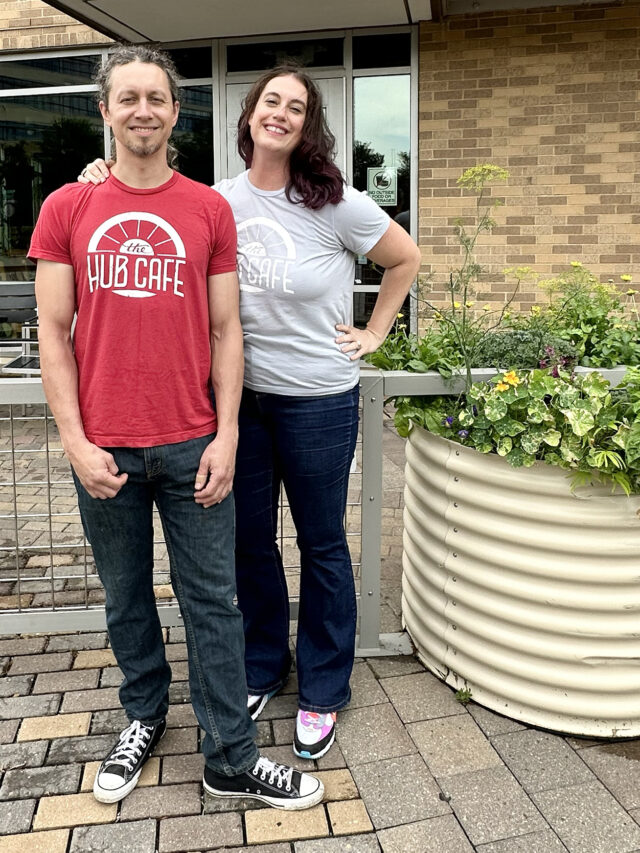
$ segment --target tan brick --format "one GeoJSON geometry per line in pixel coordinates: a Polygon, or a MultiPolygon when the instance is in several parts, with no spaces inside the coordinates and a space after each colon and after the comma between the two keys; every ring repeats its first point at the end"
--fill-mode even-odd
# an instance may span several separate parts
{"type": "Polygon", "coordinates": [[[280,841],[292,841],[317,837],[326,837],[330,834],[323,806],[321,804],[313,808],[302,811],[283,811],[270,808],[245,812],[245,819],[247,839],[248,844],[266,843],[280,841]]]}
{"type": "Polygon", "coordinates": [[[97,668],[118,666],[113,653],[109,648],[102,650],[89,650],[79,651],[73,663],[73,669],[97,668]]]}
{"type": "Polygon", "coordinates": [[[91,721],[91,712],[72,714],[61,714],[54,716],[48,716],[34,717],[23,720],[18,733],[17,741],[27,741],[49,739],[61,737],[69,737],[80,736],[88,734],[91,721]]]}
{"type": "Polygon", "coordinates": [[[348,801],[329,803],[328,808],[333,835],[346,835],[372,831],[373,827],[368,815],[366,808],[362,800],[350,800],[348,801]]]}
{"type": "Polygon", "coordinates": [[[109,823],[116,819],[117,811],[117,804],[108,805],[97,802],[91,793],[82,793],[72,795],[45,797],[40,800],[33,824],[35,830],[52,828],[109,823]]]}
{"type": "Polygon", "coordinates": [[[34,832],[27,834],[9,835],[0,837],[0,853],[64,853],[67,849],[69,832],[68,828],[50,831],[34,832]]]}
{"type": "Polygon", "coordinates": [[[359,794],[357,787],[349,770],[345,769],[339,769],[315,773],[315,775],[323,782],[325,790],[324,797],[324,802],[354,799],[358,798],[359,794]]]}
{"type": "MultiPolygon", "coordinates": [[[[152,757],[145,763],[138,781],[137,787],[150,787],[158,784],[160,772],[160,759],[157,757],[152,757]]],[[[85,763],[81,785],[81,792],[92,791],[96,773],[101,762],[97,761],[85,763]]]]}

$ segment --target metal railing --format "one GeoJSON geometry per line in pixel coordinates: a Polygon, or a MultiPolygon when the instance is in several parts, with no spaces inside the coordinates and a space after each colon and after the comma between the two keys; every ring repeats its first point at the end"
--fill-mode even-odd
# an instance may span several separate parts
{"type": "MultiPolygon", "coordinates": [[[[40,379],[0,379],[0,634],[104,629],[103,593],[92,560],[90,547],[84,537],[69,467],[62,452],[55,424],[46,406],[40,379]]],[[[383,488],[383,407],[388,397],[458,393],[465,387],[462,376],[445,381],[436,373],[420,374],[377,370],[364,367],[360,383],[362,411],[356,470],[350,476],[346,526],[358,591],[359,627],[357,654],[370,656],[410,651],[406,637],[398,634],[381,634],[381,555],[383,488]]],[[[179,611],[170,586],[168,561],[159,522],[156,518],[154,583],[162,625],[180,625],[179,611]]],[[[290,590],[292,619],[297,616],[297,579],[299,565],[293,525],[284,495],[280,507],[279,540],[290,590]]],[[[490,369],[473,370],[473,380],[488,379],[496,373],[490,369]]],[[[624,370],[601,371],[614,385],[619,382],[624,370]]]]}

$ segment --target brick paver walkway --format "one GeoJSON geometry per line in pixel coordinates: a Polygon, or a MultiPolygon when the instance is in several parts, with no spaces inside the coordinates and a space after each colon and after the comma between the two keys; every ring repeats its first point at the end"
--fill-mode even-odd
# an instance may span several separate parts
{"type": "MultiPolygon", "coordinates": [[[[138,788],[119,805],[99,805],[90,792],[95,768],[125,722],[116,694],[120,676],[104,633],[39,635],[0,639],[0,853],[197,853],[212,850],[237,851],[248,848],[258,853],[550,853],[630,853],[640,849],[640,742],[605,743],[550,735],[496,715],[476,705],[461,706],[452,692],[411,656],[356,660],[353,678],[353,698],[349,709],[339,715],[337,743],[318,763],[295,760],[291,748],[296,702],[295,675],[284,692],[269,703],[258,723],[259,745],[270,758],[317,771],[325,783],[326,801],[308,812],[288,812],[202,797],[199,733],[189,702],[184,634],[179,628],[168,630],[167,650],[173,671],[167,734],[146,768],[138,788]]],[[[383,521],[382,631],[400,631],[400,573],[403,444],[389,428],[385,432],[385,505],[383,521]]]]}

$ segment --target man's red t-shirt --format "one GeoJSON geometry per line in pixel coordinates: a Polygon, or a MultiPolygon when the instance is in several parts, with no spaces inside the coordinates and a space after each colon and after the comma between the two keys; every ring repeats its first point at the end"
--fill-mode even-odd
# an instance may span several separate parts
{"type": "Polygon", "coordinates": [[[75,274],[77,319],[74,334],[74,350],[79,372],[79,404],[86,437],[99,446],[144,447],[178,442],[210,434],[217,427],[210,394],[211,353],[207,277],[236,270],[236,231],[231,209],[220,194],[175,172],[167,183],[152,189],[132,189],[112,176],[101,185],[67,184],[45,199],[32,239],[29,257],[72,265],[75,274]]]}

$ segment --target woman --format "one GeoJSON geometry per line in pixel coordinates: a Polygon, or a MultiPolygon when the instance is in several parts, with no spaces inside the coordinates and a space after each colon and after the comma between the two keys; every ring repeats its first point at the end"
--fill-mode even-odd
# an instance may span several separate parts
{"type": "MultiPolygon", "coordinates": [[[[244,617],[249,711],[255,720],[271,697],[285,685],[290,671],[288,591],[276,538],[279,485],[285,486],[301,556],[300,599],[296,653],[299,693],[294,749],[297,756],[316,759],[325,754],[335,739],[336,713],[349,703],[356,628],[356,601],[352,568],[343,525],[349,472],[357,438],[359,358],[377,349],[388,332],[418,270],[421,254],[409,235],[369,198],[346,185],[332,158],[335,141],[326,124],[320,93],[311,78],[299,66],[282,65],[264,74],[247,95],[238,127],[238,149],[248,170],[214,187],[231,203],[238,231],[238,257],[245,353],[245,382],[239,418],[239,440],[234,487],[237,515],[236,561],[239,605],[244,617]],[[364,255],[385,269],[373,314],[364,330],[351,325],[355,255],[364,255]]],[[[109,172],[99,160],[91,170],[103,180],[109,172]]]]}

